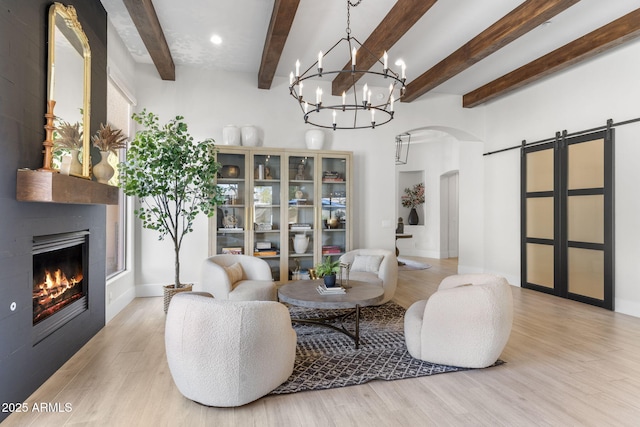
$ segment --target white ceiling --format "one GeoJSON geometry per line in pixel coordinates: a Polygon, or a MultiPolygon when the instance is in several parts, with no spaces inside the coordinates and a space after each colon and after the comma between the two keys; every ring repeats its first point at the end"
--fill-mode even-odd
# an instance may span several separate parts
{"type": "MultiPolygon", "coordinates": [[[[274,0],[152,0],[176,65],[185,65],[251,73],[257,76],[274,0]],[[215,47],[209,40],[213,33],[222,36],[223,44],[215,47]]],[[[535,29],[438,87],[434,91],[462,95],[640,7],[640,0],[582,0],[552,19],[550,24],[535,29]]],[[[389,52],[390,64],[400,57],[407,63],[407,78],[409,82],[434,65],[523,2],[518,0],[439,0],[389,52]]],[[[298,58],[303,65],[314,63],[319,50],[325,51],[345,35],[346,21],[346,0],[301,0],[300,4],[276,72],[277,76],[287,77],[298,58]]],[[[137,62],[153,63],[121,0],[101,0],[114,26],[137,62]]],[[[351,34],[363,43],[394,4],[395,0],[363,0],[359,6],[351,9],[351,34]]],[[[337,61],[335,67],[341,67],[348,62],[348,53],[344,52],[337,61]]],[[[325,69],[329,69],[334,65],[325,63],[325,69]]]]}

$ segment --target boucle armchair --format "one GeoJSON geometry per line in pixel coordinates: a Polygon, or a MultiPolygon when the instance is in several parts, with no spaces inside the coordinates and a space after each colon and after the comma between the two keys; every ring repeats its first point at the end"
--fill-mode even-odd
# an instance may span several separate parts
{"type": "Polygon", "coordinates": [[[167,315],[165,331],[165,347],[170,372],[178,389],[185,397],[207,406],[226,407],[241,406],[264,396],[287,380],[292,373],[295,359],[296,337],[287,308],[281,303],[269,301],[226,301],[188,293],[180,293],[173,297],[167,315]]]}
{"type": "Polygon", "coordinates": [[[203,263],[201,273],[201,282],[203,290],[210,293],[217,299],[244,301],[252,300],[267,301],[277,301],[277,293],[271,270],[267,262],[259,258],[247,255],[240,255],[222,254],[207,258],[203,263]]]}
{"type": "Polygon", "coordinates": [[[394,296],[397,285],[398,272],[397,259],[394,252],[381,249],[356,249],[343,254],[340,258],[340,262],[351,264],[349,279],[367,282],[379,285],[384,288],[384,294],[383,299],[378,305],[388,302],[394,296]]]}
{"type": "Polygon", "coordinates": [[[412,357],[438,364],[470,368],[481,368],[489,366],[496,362],[508,341],[513,321],[513,304],[510,286],[503,277],[486,274],[463,274],[446,277],[441,283],[437,291],[426,300],[418,301],[411,305],[405,314],[405,339],[408,350],[412,357]]]}

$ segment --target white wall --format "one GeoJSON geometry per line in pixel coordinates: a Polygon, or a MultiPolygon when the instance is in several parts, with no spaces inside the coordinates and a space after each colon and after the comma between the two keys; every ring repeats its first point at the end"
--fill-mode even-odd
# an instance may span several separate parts
{"type": "MultiPolygon", "coordinates": [[[[522,140],[533,141],[553,137],[556,131],[566,130],[571,133],[604,125],[609,118],[619,122],[640,117],[640,41],[634,41],[591,60],[481,107],[486,115],[486,152],[519,144],[522,140]]],[[[638,162],[640,158],[640,123],[616,127],[615,183],[616,187],[615,241],[615,297],[616,311],[640,316],[640,287],[638,283],[638,260],[640,256],[640,228],[638,224],[640,213],[637,185],[640,181],[638,162]]],[[[485,270],[505,275],[512,284],[520,285],[520,211],[519,207],[520,159],[519,149],[485,157],[485,195],[484,248],[485,270]]]]}
{"type": "MultiPolygon", "coordinates": [[[[136,95],[138,99],[138,110],[145,108],[159,115],[163,122],[178,114],[183,115],[189,125],[189,130],[196,140],[212,137],[217,141],[222,141],[222,127],[228,124],[253,124],[261,130],[264,146],[304,148],[304,132],[311,127],[304,124],[297,104],[289,95],[287,83],[284,79],[276,79],[270,90],[257,89],[256,75],[206,70],[177,66],[175,82],[161,81],[154,67],[149,65],[138,65],[136,69],[136,95]]],[[[434,94],[412,104],[401,104],[396,107],[396,118],[390,124],[371,130],[358,130],[328,131],[324,148],[354,151],[354,246],[393,249],[395,242],[394,232],[396,228],[394,162],[394,135],[416,126],[433,124],[456,127],[475,134],[483,128],[479,112],[460,109],[460,97],[434,94]]],[[[158,242],[156,232],[141,229],[137,277],[137,295],[160,295],[160,285],[170,283],[173,276],[173,253],[169,241],[158,242]]],[[[201,215],[195,222],[195,232],[186,236],[181,257],[181,281],[197,283],[201,261],[207,256],[208,230],[207,219],[201,215]]],[[[324,94],[331,92],[327,86],[324,94]]]]}

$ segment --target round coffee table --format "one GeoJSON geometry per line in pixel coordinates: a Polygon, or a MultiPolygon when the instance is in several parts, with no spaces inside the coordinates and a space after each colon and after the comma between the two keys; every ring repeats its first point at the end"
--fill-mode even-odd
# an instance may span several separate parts
{"type": "Polygon", "coordinates": [[[287,283],[278,289],[279,301],[302,307],[322,309],[354,309],[345,314],[309,319],[292,319],[292,322],[313,324],[330,328],[348,335],[354,340],[356,349],[359,348],[359,324],[361,307],[374,305],[383,299],[384,291],[381,286],[354,280],[349,280],[349,286],[344,294],[320,294],[317,289],[323,280],[302,280],[287,283]],[[346,329],[343,323],[344,319],[355,314],[355,332],[346,329]],[[330,322],[338,318],[341,322],[339,327],[330,322]]]}

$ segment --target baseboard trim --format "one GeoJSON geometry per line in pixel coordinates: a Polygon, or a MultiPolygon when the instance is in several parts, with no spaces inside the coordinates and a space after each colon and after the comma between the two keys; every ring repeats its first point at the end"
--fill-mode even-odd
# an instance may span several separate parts
{"type": "Polygon", "coordinates": [[[109,303],[106,307],[105,318],[106,324],[111,320],[131,302],[135,299],[136,295],[136,290],[132,287],[120,296],[114,300],[109,303]]]}

